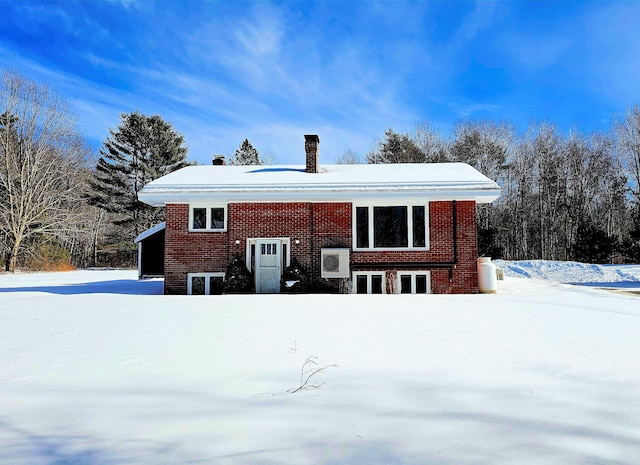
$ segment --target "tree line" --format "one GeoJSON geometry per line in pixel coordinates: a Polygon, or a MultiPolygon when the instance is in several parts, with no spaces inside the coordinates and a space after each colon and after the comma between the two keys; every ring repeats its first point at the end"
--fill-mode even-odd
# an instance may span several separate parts
{"type": "Polygon", "coordinates": [[[467,162],[502,187],[502,196],[491,205],[479,205],[477,209],[480,254],[514,260],[530,259],[573,260],[588,262],[640,262],[640,105],[636,105],[614,123],[609,132],[584,133],[576,130],[564,135],[550,122],[533,123],[522,133],[509,123],[488,121],[465,121],[457,124],[451,135],[446,136],[433,129],[429,123],[418,123],[413,133],[400,134],[390,129],[363,159],[348,150],[339,162],[402,163],[467,162]]]}
{"type": "MultiPolygon", "coordinates": [[[[158,115],[148,116],[139,112],[123,113],[116,129],[111,129],[96,155],[78,129],[76,118],[69,103],[46,85],[39,84],[12,70],[1,70],[0,77],[0,262],[7,272],[17,269],[40,270],[57,270],[93,266],[132,267],[136,265],[137,250],[133,240],[140,233],[164,220],[164,209],[150,206],[138,201],[138,193],[148,182],[190,164],[187,160],[188,149],[183,136],[168,122],[158,115]]],[[[230,160],[230,164],[264,164],[269,162],[245,139],[230,160]]]]}
{"type": "MultiPolygon", "coordinates": [[[[159,115],[147,116],[137,111],[121,114],[117,128],[110,130],[96,155],[80,132],[70,104],[51,89],[8,69],[0,73],[0,261],[7,272],[19,269],[68,269],[91,266],[135,266],[137,254],[133,239],[143,231],[164,220],[164,210],[138,202],[137,193],[147,182],[189,164],[184,137],[159,115]]],[[[337,163],[411,163],[464,162],[470,164],[502,186],[502,196],[494,204],[477,207],[480,253],[508,259],[542,259],[602,262],[619,261],[640,262],[640,104],[613,123],[610,132],[586,134],[575,130],[565,136],[551,122],[532,124],[524,133],[505,122],[465,121],[457,124],[450,135],[443,135],[427,122],[418,123],[412,133],[402,134],[388,129],[372,150],[362,157],[348,149],[337,163]]],[[[262,156],[247,138],[228,160],[230,165],[271,164],[273,155],[262,156]]]]}

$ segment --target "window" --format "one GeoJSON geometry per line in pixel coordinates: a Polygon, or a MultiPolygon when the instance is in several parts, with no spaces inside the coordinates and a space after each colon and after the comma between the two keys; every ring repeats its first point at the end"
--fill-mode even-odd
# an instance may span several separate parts
{"type": "Polygon", "coordinates": [[[226,206],[190,206],[189,231],[226,231],[226,206]]]}
{"type": "Polygon", "coordinates": [[[354,250],[389,249],[428,249],[428,205],[367,205],[365,206],[355,206],[353,218],[355,218],[353,227],[354,245],[354,250]]]}
{"type": "Polygon", "coordinates": [[[353,293],[360,294],[382,294],[386,293],[385,278],[385,272],[353,272],[353,293]]]}
{"type": "Polygon", "coordinates": [[[192,295],[219,295],[223,293],[225,272],[213,272],[211,273],[189,273],[187,280],[187,294],[192,295]]]}
{"type": "Polygon", "coordinates": [[[431,293],[430,278],[430,271],[417,271],[405,272],[398,272],[398,280],[397,293],[408,294],[427,294],[431,293]]]}

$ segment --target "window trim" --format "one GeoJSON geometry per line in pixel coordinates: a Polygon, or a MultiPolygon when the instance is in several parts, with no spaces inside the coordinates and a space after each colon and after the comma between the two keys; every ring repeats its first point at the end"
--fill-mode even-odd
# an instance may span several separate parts
{"type": "Polygon", "coordinates": [[[405,294],[416,295],[426,295],[432,293],[431,282],[431,270],[416,270],[406,271],[397,271],[396,276],[396,294],[402,294],[402,289],[401,276],[411,276],[411,280],[412,292],[405,294]],[[423,294],[416,294],[416,275],[426,275],[426,286],[427,292],[423,294]]]}
{"type": "Polygon", "coordinates": [[[429,206],[429,202],[418,202],[410,201],[406,202],[391,201],[379,202],[352,203],[352,251],[425,251],[430,250],[429,206]],[[374,242],[374,216],[373,211],[374,207],[393,207],[392,206],[407,207],[407,243],[410,246],[404,247],[375,247],[374,242]],[[417,247],[413,246],[413,235],[414,231],[413,224],[413,207],[422,206],[425,208],[425,247],[417,247]],[[357,236],[357,208],[362,208],[364,207],[368,208],[368,239],[369,247],[358,247],[357,236]]]}
{"type": "Polygon", "coordinates": [[[226,272],[200,272],[196,273],[187,273],[187,295],[192,295],[192,278],[197,277],[205,277],[205,295],[211,295],[210,282],[209,278],[214,277],[221,277],[224,281],[226,276],[226,272]]]}
{"type": "Polygon", "coordinates": [[[382,276],[382,294],[387,294],[386,285],[386,271],[353,271],[352,274],[352,293],[357,295],[357,285],[356,281],[358,276],[367,276],[367,295],[372,294],[371,290],[372,286],[371,276],[382,276]]]}
{"type": "Polygon", "coordinates": [[[189,232],[227,232],[228,214],[227,204],[189,204],[189,232]],[[199,209],[204,208],[206,212],[206,225],[209,226],[211,225],[211,208],[222,208],[224,213],[224,225],[222,229],[218,228],[215,229],[211,228],[207,228],[197,229],[193,228],[194,209],[199,209]]]}

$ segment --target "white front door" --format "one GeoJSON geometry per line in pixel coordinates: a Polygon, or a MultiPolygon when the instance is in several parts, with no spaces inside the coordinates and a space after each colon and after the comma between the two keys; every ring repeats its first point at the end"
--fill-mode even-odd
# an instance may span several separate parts
{"type": "Polygon", "coordinates": [[[281,263],[281,241],[276,239],[261,239],[256,241],[255,273],[256,285],[256,293],[280,293],[281,263]]]}

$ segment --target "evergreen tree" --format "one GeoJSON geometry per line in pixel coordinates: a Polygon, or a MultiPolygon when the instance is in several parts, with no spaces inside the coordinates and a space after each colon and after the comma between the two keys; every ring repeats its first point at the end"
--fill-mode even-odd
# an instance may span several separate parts
{"type": "Polygon", "coordinates": [[[176,132],[170,123],[166,122],[158,115],[148,117],[137,111],[129,114],[121,114],[121,122],[116,131],[112,130],[100,149],[100,155],[93,178],[89,182],[93,192],[88,196],[89,202],[115,215],[115,223],[122,226],[125,237],[132,238],[163,219],[164,213],[161,209],[148,206],[138,200],[138,193],[147,183],[163,175],[188,165],[186,158],[187,149],[182,135],[176,132]]]}
{"type": "Polygon", "coordinates": [[[574,259],[578,261],[589,263],[608,263],[612,254],[616,247],[616,240],[614,237],[607,235],[606,231],[590,223],[585,223],[578,226],[575,242],[572,249],[574,259]]]}
{"type": "Polygon", "coordinates": [[[378,149],[367,154],[367,162],[371,164],[386,163],[422,163],[426,161],[425,156],[411,137],[406,134],[398,134],[390,128],[385,132],[385,140],[378,142],[378,149]]]}
{"type": "Polygon", "coordinates": [[[259,156],[259,153],[257,149],[255,149],[248,139],[245,139],[240,146],[236,151],[234,155],[230,160],[230,165],[263,165],[264,163],[259,156]]]}

